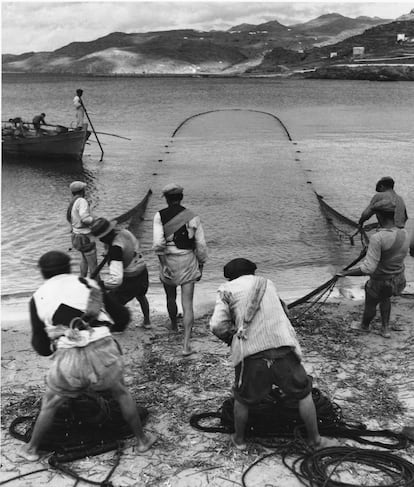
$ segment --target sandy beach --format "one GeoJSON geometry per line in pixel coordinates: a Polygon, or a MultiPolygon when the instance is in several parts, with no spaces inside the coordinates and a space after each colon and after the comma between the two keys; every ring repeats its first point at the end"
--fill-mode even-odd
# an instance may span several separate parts
{"type": "MultiPolygon", "coordinates": [[[[116,337],[124,352],[126,380],[138,404],[148,407],[150,413],[144,428],[157,434],[159,439],[150,451],[140,455],[133,451],[133,440],[127,440],[120,461],[110,479],[115,487],[134,486],[193,487],[242,485],[242,475],[249,465],[271,450],[252,440],[247,451],[241,452],[231,447],[228,434],[199,432],[189,424],[190,416],[195,413],[218,410],[226,398],[230,397],[233,374],[227,347],[208,331],[208,320],[212,309],[197,309],[193,337],[197,353],[188,358],[181,358],[182,330],[175,334],[166,330],[167,316],[163,308],[163,296],[150,296],[152,327],[148,330],[136,326],[142,319],[136,304],[129,304],[134,317],[126,331],[116,337]]],[[[352,330],[353,323],[359,320],[363,307],[362,299],[334,299],[300,317],[306,306],[292,310],[292,319],[303,347],[305,368],[314,378],[314,385],[340,406],[346,419],[363,422],[371,429],[389,429],[399,432],[404,425],[414,425],[414,363],[412,359],[414,332],[412,321],[414,306],[413,295],[408,293],[394,300],[392,322],[400,324],[405,330],[393,333],[390,340],[379,336],[379,322],[377,317],[370,335],[360,335],[352,330]]],[[[44,377],[49,365],[49,358],[38,356],[31,348],[26,298],[2,303],[2,353],[1,360],[2,398],[2,438],[0,482],[39,470],[9,483],[14,486],[73,486],[76,480],[49,467],[46,457],[38,462],[30,463],[18,458],[16,451],[22,443],[10,435],[8,428],[14,418],[37,410],[44,386],[44,377]]],[[[244,482],[250,487],[268,485],[294,487],[301,485],[276,454],[250,471],[244,482]]],[[[72,466],[80,475],[96,482],[102,481],[114,463],[114,451],[76,461],[72,466]]],[[[408,449],[393,452],[409,460],[414,457],[414,443],[408,449]]],[[[346,440],[340,440],[345,444],[356,444],[346,440]]]]}

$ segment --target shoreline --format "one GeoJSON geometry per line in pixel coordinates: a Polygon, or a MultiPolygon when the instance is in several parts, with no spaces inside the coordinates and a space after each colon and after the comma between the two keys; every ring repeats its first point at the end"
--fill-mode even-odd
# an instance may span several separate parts
{"type": "MultiPolygon", "coordinates": [[[[33,292],[19,292],[21,293],[1,295],[1,327],[2,331],[13,329],[20,329],[30,322],[28,304],[33,292]]],[[[194,295],[194,318],[198,319],[213,311],[216,297],[217,286],[212,286],[211,283],[197,283],[194,295]]],[[[340,280],[326,300],[330,303],[340,302],[354,304],[363,302],[364,298],[364,286],[362,281],[359,285],[341,285],[340,280]]],[[[164,292],[161,286],[151,286],[146,294],[150,305],[150,309],[151,317],[159,317],[164,316],[168,319],[164,292]]],[[[300,289],[296,291],[279,292],[280,297],[288,304],[304,296],[314,289],[300,289]]],[[[408,282],[402,295],[414,295],[414,282],[408,282]]],[[[134,300],[127,305],[131,310],[132,314],[139,308],[138,303],[134,300]]],[[[180,300],[180,292],[178,289],[178,296],[177,303],[179,312],[182,312],[180,300]]]]}

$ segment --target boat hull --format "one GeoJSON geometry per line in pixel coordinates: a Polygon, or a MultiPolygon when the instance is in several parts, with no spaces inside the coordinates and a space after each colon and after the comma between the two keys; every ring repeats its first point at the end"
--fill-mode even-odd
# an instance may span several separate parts
{"type": "Polygon", "coordinates": [[[50,135],[44,134],[38,136],[26,137],[20,137],[6,136],[2,138],[2,154],[3,158],[33,159],[69,161],[78,161],[82,160],[84,148],[90,134],[86,128],[81,130],[71,130],[67,132],[50,135]]]}

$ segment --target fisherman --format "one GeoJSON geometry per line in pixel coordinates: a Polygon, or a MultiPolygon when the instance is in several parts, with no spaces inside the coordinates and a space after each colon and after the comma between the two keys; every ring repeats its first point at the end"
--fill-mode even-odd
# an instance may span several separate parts
{"type": "MultiPolygon", "coordinates": [[[[351,276],[359,276],[370,275],[369,279],[365,285],[365,306],[359,331],[369,332],[371,322],[376,314],[376,308],[379,303],[382,326],[380,334],[385,338],[390,338],[390,330],[391,296],[397,296],[401,294],[406,285],[404,260],[407,255],[409,246],[409,239],[406,229],[395,226],[394,211],[390,210],[389,200],[384,200],[375,204],[375,212],[380,228],[370,238],[366,257],[358,267],[346,271],[342,271],[337,274],[338,277],[351,276]]],[[[395,331],[403,330],[397,325],[391,327],[395,331]]]]}
{"type": "Polygon", "coordinates": [[[75,107],[76,113],[76,127],[78,128],[82,128],[84,123],[84,118],[85,112],[82,100],[83,90],[81,89],[77,89],[76,91],[76,95],[73,100],[73,103],[75,107]]]}
{"type": "Polygon", "coordinates": [[[11,133],[13,135],[16,137],[22,137],[25,135],[25,131],[27,130],[23,123],[23,121],[21,117],[17,117],[13,118],[10,118],[8,123],[12,124],[11,133]]]}
{"type": "Polygon", "coordinates": [[[394,191],[394,180],[390,177],[383,177],[377,182],[376,187],[377,192],[372,198],[369,204],[364,211],[363,211],[359,220],[359,225],[362,226],[365,221],[372,217],[375,213],[376,208],[380,207],[389,211],[394,211],[394,215],[395,225],[399,228],[404,228],[408,218],[405,204],[403,198],[394,191]]]}
{"type": "Polygon", "coordinates": [[[181,205],[183,197],[183,188],[175,183],[170,183],[163,188],[162,193],[166,200],[168,206],[155,214],[153,224],[153,248],[158,256],[160,265],[160,278],[165,290],[167,302],[167,308],[170,320],[170,329],[177,331],[177,287],[181,286],[181,300],[183,312],[184,340],[182,356],[188,356],[195,352],[190,345],[191,334],[194,321],[193,300],[195,282],[201,279],[204,264],[207,258],[207,247],[201,222],[200,217],[181,205]]]}
{"type": "Polygon", "coordinates": [[[299,412],[307,431],[309,445],[316,450],[333,445],[332,441],[319,435],[316,412],[312,396],[312,378],[308,376],[301,363],[302,353],[294,330],[287,315],[287,308],[278,295],[275,285],[267,278],[254,275],[257,267],[251,260],[236,257],[224,266],[224,276],[229,281],[219,287],[214,311],[210,321],[210,330],[219,338],[231,347],[232,362],[235,368],[234,401],[234,419],[235,433],[231,435],[231,441],[236,448],[241,450],[246,448],[245,433],[250,407],[260,403],[270,392],[273,385],[277,385],[286,395],[299,401],[299,412]]]}
{"type": "Polygon", "coordinates": [[[143,432],[137,408],[133,398],[125,385],[123,375],[123,360],[118,346],[112,337],[111,331],[124,330],[129,320],[128,309],[118,303],[112,303],[110,313],[103,304],[102,292],[97,283],[90,279],[78,277],[70,273],[70,257],[61,251],[51,251],[44,254],[39,260],[40,271],[45,281],[33,295],[30,302],[30,313],[32,332],[31,342],[34,349],[39,355],[52,357],[52,363],[46,378],[46,390],[41,402],[41,409],[32,433],[30,442],[19,451],[19,455],[30,461],[35,461],[40,458],[39,449],[42,439],[52,425],[55,413],[68,398],[75,398],[87,391],[110,391],[119,404],[123,415],[136,437],[137,449],[140,453],[148,450],[156,440],[154,436],[143,432]]]}
{"type": "Polygon", "coordinates": [[[73,181],[70,185],[70,190],[72,194],[72,198],[67,210],[67,219],[71,226],[71,238],[73,247],[81,253],[80,272],[80,277],[87,277],[88,271],[92,276],[97,267],[97,260],[96,245],[91,236],[91,226],[94,219],[90,211],[89,203],[85,197],[85,191],[87,184],[81,181],[73,181]]]}
{"type": "Polygon", "coordinates": [[[115,228],[114,222],[111,222],[104,218],[100,217],[95,220],[91,228],[92,234],[107,246],[107,252],[109,267],[109,277],[101,282],[101,285],[111,293],[120,303],[125,304],[136,298],[140,305],[143,315],[143,321],[142,325],[145,329],[150,326],[150,316],[149,305],[146,295],[149,284],[148,271],[144,260],[139,248],[139,241],[130,231],[125,229],[119,230],[115,228]]]}
{"type": "Polygon", "coordinates": [[[45,118],[46,114],[44,113],[39,114],[41,115],[35,115],[37,116],[33,117],[32,122],[37,135],[39,135],[41,132],[41,125],[46,125],[45,118]]]}

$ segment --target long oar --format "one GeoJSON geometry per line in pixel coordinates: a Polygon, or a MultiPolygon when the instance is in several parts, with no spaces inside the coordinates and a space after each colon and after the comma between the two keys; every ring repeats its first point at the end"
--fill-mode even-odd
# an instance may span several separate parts
{"type": "Polygon", "coordinates": [[[102,132],[95,132],[98,134],[108,135],[111,136],[116,137],[127,140],[133,140],[130,138],[126,137],[115,134],[102,132]]]}
{"type": "Polygon", "coordinates": [[[79,99],[82,106],[85,112],[87,118],[89,122],[97,141],[100,147],[101,151],[101,157],[100,162],[102,161],[104,153],[103,149],[100,142],[98,138],[95,130],[92,123],[82,99],[80,95],[79,98],[79,99]]]}

